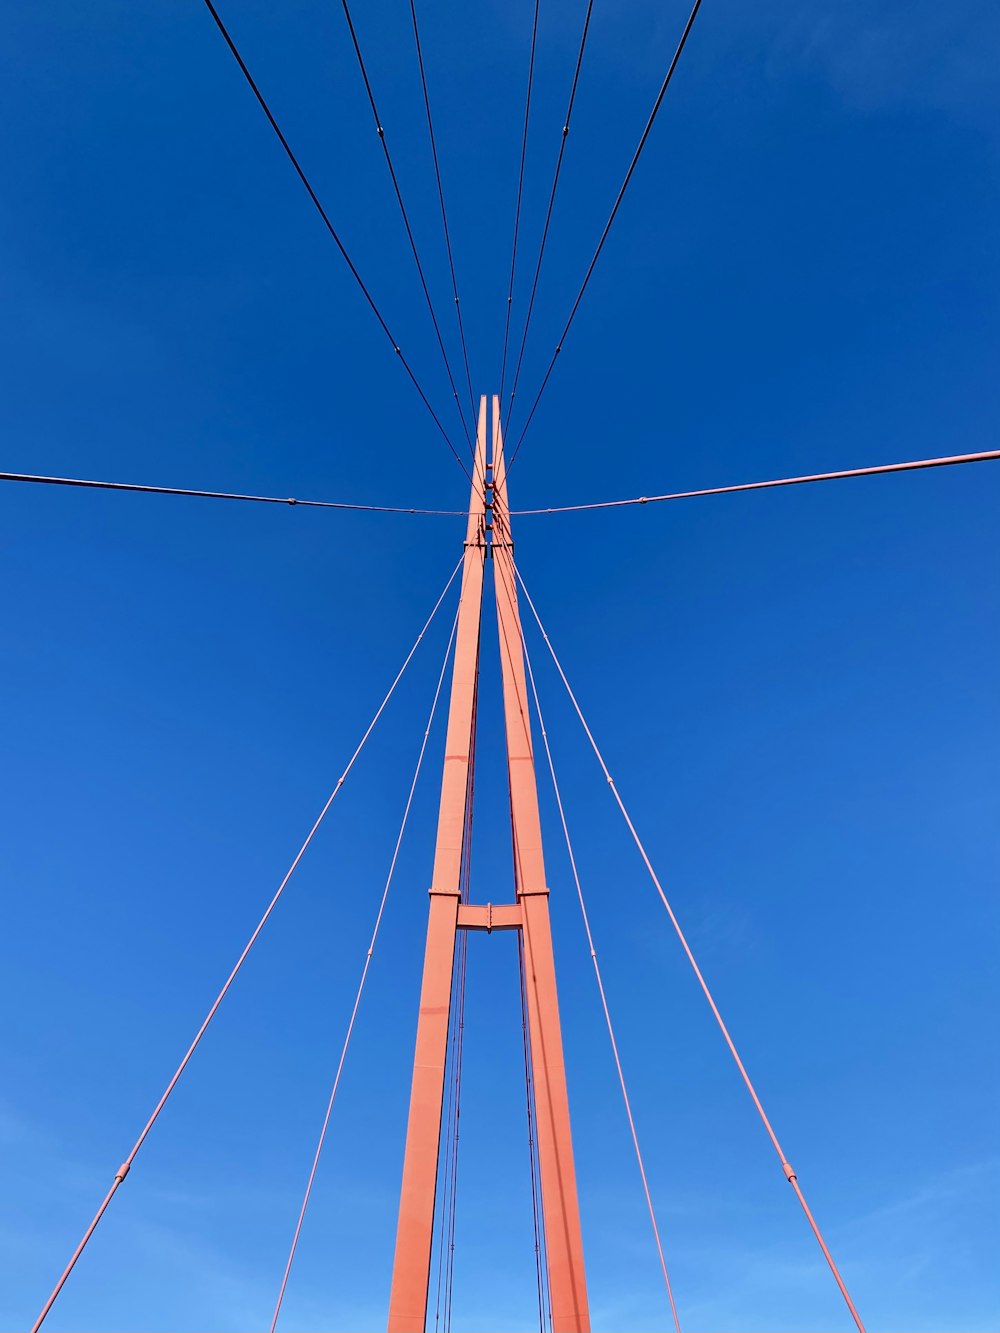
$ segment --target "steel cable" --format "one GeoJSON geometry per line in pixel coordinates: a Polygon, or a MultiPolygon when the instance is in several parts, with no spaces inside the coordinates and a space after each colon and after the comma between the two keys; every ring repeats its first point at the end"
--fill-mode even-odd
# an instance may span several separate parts
{"type": "Polygon", "coordinates": [[[534,70],[540,1],[535,0],[530,51],[520,159],[513,232],[512,251],[508,294],[505,317],[505,326],[498,400],[503,402],[512,307],[523,190],[526,154],[534,70]]]}
{"type": "Polygon", "coordinates": [[[418,251],[387,141],[382,120],[376,104],[373,91],[347,0],[342,0],[342,5],[375,123],[376,128],[421,285],[456,406],[470,450],[475,452],[467,420],[462,409],[451,366],[418,251]]]}
{"type": "Polygon", "coordinates": [[[464,554],[455,567],[431,612],[350,759],[234,966],[130,1152],[116,1172],[113,1183],[32,1327],[31,1333],[38,1332],[119,1187],[129,1173],[136,1157],[196,1050],[212,1020],[303,857],[392,696],[464,561],[464,554]]]}
{"type": "Polygon", "coordinates": [[[533,516],[545,514],[577,513],[590,510],[607,509],[726,494],[885,474],[959,465],[1000,459],[1000,449],[959,455],[947,456],[807,475],[665,494],[547,508],[510,511],[516,516],[533,516]]]}
{"type": "Polygon", "coordinates": [[[860,1333],[865,1333],[865,1328],[830,1251],[799,1186],[796,1173],[787,1159],[753,1084],[657,875],[587,722],[519,570],[511,555],[511,565],[558,673],[627,827],[703,993],[780,1162],[785,1178],[789,1181],[850,1313],[860,1333]]]}
{"type": "Polygon", "coordinates": [[[562,332],[556,346],[542,382],[508,463],[508,471],[513,465],[541,398],[546,388],[565,339],[575,316],[642,152],[691,31],[703,0],[695,0],[676,49],[610,214],[562,332]]]}
{"type": "Polygon", "coordinates": [[[270,1327],[270,1333],[275,1331],[306,1213],[355,1024],[404,836],[457,629],[459,612],[456,611],[422,739],[397,838],[394,847],[372,934],[347,1027],[332,1087],[282,1279],[270,1327]]]}
{"type": "Polygon", "coordinates": [[[327,213],[277,122],[215,6],[211,0],[203,0],[206,6],[283,149],[375,316],[448,447],[468,479],[472,481],[468,468],[456,449],[415,375],[327,213]]]}
{"type": "Polygon", "coordinates": [[[588,0],[581,40],[558,152],[557,158],[527,310],[504,427],[506,436],[516,393],[536,295],[542,263],[550,227],[558,184],[588,35],[594,0],[588,0]]]}
{"type": "Polygon", "coordinates": [[[410,508],[314,500],[285,497],[223,492],[188,488],[180,488],[53,476],[0,472],[0,481],[62,486],[93,489],[203,498],[362,512],[431,516],[466,517],[468,511],[410,508]]]}
{"type": "Polygon", "coordinates": [[[452,246],[433,122],[415,4],[415,0],[410,0],[410,9],[423,96],[446,248],[453,290],[453,297],[465,367],[473,419],[475,419],[476,411],[466,339],[460,301],[452,246]]]}
{"type": "Polygon", "coordinates": [[[527,675],[535,705],[557,808],[585,930],[589,950],[622,1094],[631,1137],[636,1157],[670,1309],[676,1333],[681,1333],[680,1323],[651,1196],[617,1044],[582,889],[563,804],[529,653],[522,632],[521,641],[527,675]]]}

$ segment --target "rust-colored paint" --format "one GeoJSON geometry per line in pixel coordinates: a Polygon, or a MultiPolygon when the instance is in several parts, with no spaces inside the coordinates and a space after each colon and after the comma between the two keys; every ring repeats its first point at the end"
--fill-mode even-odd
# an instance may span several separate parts
{"type": "Polygon", "coordinates": [[[494,567],[503,684],[516,889],[521,910],[542,1203],[545,1228],[553,1333],[586,1333],[590,1324],[563,1052],[528,703],[515,577],[510,558],[511,536],[498,397],[493,398],[493,470],[495,494],[494,567]]]}
{"type": "Polygon", "coordinates": [[[389,1333],[423,1333],[426,1318],[456,931],[460,894],[461,859],[466,813],[467,782],[472,755],[474,706],[479,663],[480,626],[486,545],[485,522],[486,396],[480,402],[472,493],[470,504],[444,766],[414,1062],[388,1322],[389,1333]]]}
{"type": "Polygon", "coordinates": [[[426,1322],[456,930],[522,930],[542,1202],[546,1236],[553,1333],[588,1333],[590,1326],[559,1014],[515,578],[509,557],[510,533],[498,398],[493,398],[493,486],[486,482],[486,397],[481,398],[450,709],[415,1054],[388,1325],[389,1333],[423,1333],[426,1322]],[[460,869],[467,814],[466,794],[474,741],[474,705],[478,678],[482,594],[491,514],[496,598],[500,641],[514,859],[516,903],[479,905],[460,902],[460,869]]]}

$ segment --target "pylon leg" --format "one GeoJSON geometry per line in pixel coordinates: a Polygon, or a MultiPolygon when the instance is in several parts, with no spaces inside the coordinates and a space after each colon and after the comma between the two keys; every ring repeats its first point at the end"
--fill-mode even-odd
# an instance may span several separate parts
{"type": "Polygon", "coordinates": [[[485,484],[486,398],[481,398],[473,482],[468,523],[443,778],[408,1123],[388,1323],[389,1333],[424,1333],[426,1318],[452,985],[469,775],[471,771],[485,553],[485,484]]]}
{"type": "Polygon", "coordinates": [[[529,1034],[533,1074],[542,1206],[545,1229],[553,1333],[587,1333],[590,1323],[551,933],[520,624],[514,572],[498,397],[493,396],[494,566],[502,671],[517,898],[522,912],[529,1034]]]}

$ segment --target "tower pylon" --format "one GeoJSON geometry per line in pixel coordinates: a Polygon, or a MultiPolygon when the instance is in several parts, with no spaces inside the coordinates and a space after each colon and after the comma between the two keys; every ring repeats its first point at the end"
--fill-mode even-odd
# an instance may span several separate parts
{"type": "Polygon", "coordinates": [[[449,715],[416,1042],[388,1323],[389,1333],[423,1333],[426,1321],[457,930],[521,930],[539,1167],[553,1333],[588,1333],[590,1325],[550,922],[511,535],[499,402],[493,395],[492,458],[486,461],[487,398],[480,402],[449,715]],[[471,814],[469,796],[475,744],[475,709],[479,679],[481,619],[486,559],[492,558],[500,645],[514,865],[514,903],[485,906],[462,901],[461,870],[471,814]]]}

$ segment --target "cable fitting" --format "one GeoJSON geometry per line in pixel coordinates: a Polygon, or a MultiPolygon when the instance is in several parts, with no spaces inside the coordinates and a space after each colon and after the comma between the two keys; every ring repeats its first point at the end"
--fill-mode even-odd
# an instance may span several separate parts
{"type": "Polygon", "coordinates": [[[296,499],[290,496],[286,502],[290,505],[294,505],[298,503],[296,499]]]}
{"type": "Polygon", "coordinates": [[[126,1160],[118,1169],[114,1177],[115,1181],[119,1184],[123,1182],[130,1170],[130,1165],[126,1160]]]}
{"type": "Polygon", "coordinates": [[[787,1180],[791,1183],[797,1179],[796,1173],[789,1162],[783,1160],[782,1164],[783,1170],[787,1180]]]}
{"type": "Polygon", "coordinates": [[[384,137],[384,130],[382,126],[378,124],[377,128],[377,132],[380,137],[384,137]]]}

